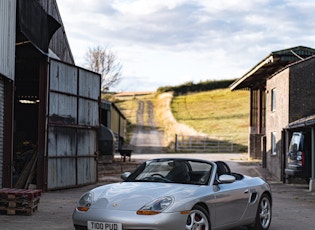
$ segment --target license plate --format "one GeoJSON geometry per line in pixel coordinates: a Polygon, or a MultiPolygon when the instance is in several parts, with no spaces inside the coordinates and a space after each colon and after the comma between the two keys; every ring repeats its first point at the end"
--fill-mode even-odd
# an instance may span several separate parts
{"type": "Polygon", "coordinates": [[[88,221],[88,230],[122,230],[122,224],[120,223],[116,223],[100,222],[92,221],[88,221]]]}

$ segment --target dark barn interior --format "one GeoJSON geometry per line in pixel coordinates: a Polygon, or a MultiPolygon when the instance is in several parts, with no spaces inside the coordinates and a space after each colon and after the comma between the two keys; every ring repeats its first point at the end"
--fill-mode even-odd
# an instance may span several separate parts
{"type": "Polygon", "coordinates": [[[14,168],[12,178],[12,185],[16,188],[27,188],[31,184],[36,184],[36,164],[37,156],[39,109],[39,87],[40,65],[40,58],[44,56],[27,40],[19,30],[17,30],[15,79],[14,104],[14,127],[13,158],[14,168]]]}

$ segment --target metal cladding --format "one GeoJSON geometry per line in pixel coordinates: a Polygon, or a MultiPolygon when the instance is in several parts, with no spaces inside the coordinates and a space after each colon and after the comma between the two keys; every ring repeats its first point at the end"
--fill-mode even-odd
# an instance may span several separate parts
{"type": "MultiPolygon", "coordinates": [[[[4,142],[4,106],[4,83],[0,76],[0,146],[3,146],[4,142]]],[[[2,182],[3,174],[2,176],[3,170],[3,157],[4,153],[3,148],[0,148],[0,189],[2,186],[2,182]]]]}
{"type": "Polygon", "coordinates": [[[47,148],[47,157],[48,161],[47,166],[47,182],[48,190],[61,188],[72,187],[96,182],[97,178],[97,164],[96,160],[97,146],[97,129],[99,126],[99,109],[98,104],[100,96],[100,75],[81,68],[61,62],[50,58],[49,83],[48,101],[49,101],[47,148]]]}
{"type": "Polygon", "coordinates": [[[33,0],[27,1],[18,1],[19,22],[20,30],[28,40],[32,42],[32,44],[42,52],[48,55],[48,48],[51,38],[58,28],[61,26],[60,23],[47,13],[41,6],[38,2],[33,0]]]}
{"type": "Polygon", "coordinates": [[[16,24],[16,17],[13,15],[16,15],[16,0],[0,0],[0,32],[1,30],[0,37],[0,74],[14,81],[15,61],[15,40],[16,32],[15,28],[16,24]]]}

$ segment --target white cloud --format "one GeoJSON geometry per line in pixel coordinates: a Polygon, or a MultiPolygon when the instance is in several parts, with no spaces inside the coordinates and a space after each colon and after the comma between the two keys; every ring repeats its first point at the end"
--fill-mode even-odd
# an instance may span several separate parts
{"type": "Polygon", "coordinates": [[[78,65],[83,65],[84,61],[83,56],[89,47],[100,45],[108,46],[115,52],[123,65],[123,82],[128,82],[128,91],[132,91],[132,86],[136,90],[144,91],[148,88],[156,88],[160,86],[181,84],[192,79],[196,81],[240,77],[261,60],[273,51],[300,45],[313,47],[315,34],[315,15],[313,11],[315,4],[312,0],[301,1],[293,0],[230,0],[226,1],[208,0],[174,0],[170,1],[162,0],[108,0],[104,1],[94,0],[57,0],[71,48],[78,65]]]}
{"type": "Polygon", "coordinates": [[[121,12],[126,15],[133,15],[142,16],[140,15],[146,16],[157,13],[158,12],[162,10],[169,9],[167,10],[172,9],[179,5],[185,1],[179,0],[166,1],[156,0],[149,0],[151,1],[145,0],[138,0],[134,1],[116,1],[113,6],[117,11],[121,12]]]}

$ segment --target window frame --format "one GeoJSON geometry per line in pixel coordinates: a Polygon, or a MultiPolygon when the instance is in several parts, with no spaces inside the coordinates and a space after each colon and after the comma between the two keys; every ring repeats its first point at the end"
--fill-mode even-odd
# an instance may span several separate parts
{"type": "Polygon", "coordinates": [[[277,155],[277,151],[276,136],[276,132],[271,132],[271,155],[273,156],[277,155]]]}
{"type": "Polygon", "coordinates": [[[276,111],[276,88],[272,88],[274,89],[271,89],[271,111],[274,112],[276,111]]]}

